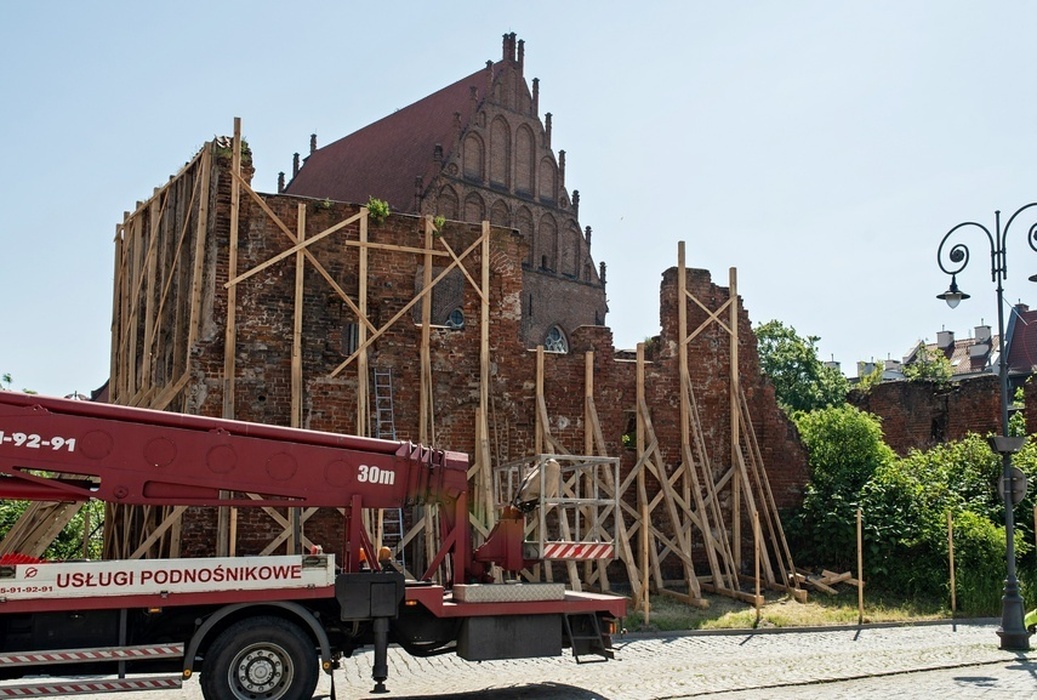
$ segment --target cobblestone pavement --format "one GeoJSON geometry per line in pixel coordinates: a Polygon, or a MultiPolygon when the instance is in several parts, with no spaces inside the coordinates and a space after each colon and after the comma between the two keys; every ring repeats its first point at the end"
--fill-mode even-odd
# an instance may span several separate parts
{"type": "MultiPolygon", "coordinates": [[[[692,634],[633,638],[620,641],[616,662],[575,664],[571,657],[468,664],[465,671],[455,657],[415,659],[394,652],[390,656],[390,678],[387,684],[393,696],[408,698],[450,698],[482,700],[506,698],[635,700],[707,697],[724,698],[841,698],[933,697],[950,698],[1037,698],[1037,652],[1013,653],[999,650],[995,624],[949,624],[769,633],[692,634]]],[[[343,676],[352,692],[371,690],[369,653],[347,660],[336,682],[343,676]]]]}
{"type": "MultiPolygon", "coordinates": [[[[451,654],[417,660],[398,649],[390,649],[389,695],[371,696],[371,653],[366,651],[344,661],[335,675],[335,699],[385,697],[407,700],[430,698],[464,700],[665,700],[705,697],[729,700],[752,698],[836,698],[873,699],[893,697],[920,698],[1037,698],[1037,651],[1012,653],[1000,650],[994,622],[838,629],[630,636],[617,641],[616,661],[578,664],[570,657],[468,663],[451,654]]],[[[191,679],[180,692],[168,692],[161,697],[195,700],[201,697],[197,681],[191,679]]],[[[331,681],[322,675],[315,698],[331,698],[331,681]]],[[[151,693],[119,693],[120,700],[148,700],[158,695],[151,693]]]]}

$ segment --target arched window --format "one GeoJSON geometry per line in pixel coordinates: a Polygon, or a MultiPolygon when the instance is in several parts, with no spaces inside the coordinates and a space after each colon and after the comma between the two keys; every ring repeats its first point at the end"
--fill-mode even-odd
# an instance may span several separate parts
{"type": "Polygon", "coordinates": [[[465,139],[463,149],[463,174],[466,179],[482,182],[484,179],[484,149],[482,140],[474,134],[468,134],[465,139]]]}
{"type": "Polygon", "coordinates": [[[519,194],[534,195],[535,143],[533,132],[528,126],[524,124],[518,128],[516,136],[515,163],[515,189],[519,194]]]}
{"type": "Polygon", "coordinates": [[[464,220],[468,222],[480,222],[486,218],[486,207],[482,198],[475,192],[470,192],[465,199],[464,220]]]}
{"type": "Polygon", "coordinates": [[[537,242],[536,246],[541,268],[552,271],[558,271],[558,228],[554,217],[549,214],[544,214],[541,218],[538,230],[536,234],[537,242]]]}
{"type": "Polygon", "coordinates": [[[545,336],[543,345],[546,352],[565,354],[569,351],[568,342],[562,329],[557,325],[550,328],[545,336]]]}
{"type": "Polygon", "coordinates": [[[528,207],[522,206],[515,212],[514,226],[523,237],[528,246],[526,258],[526,264],[530,266],[534,265],[535,255],[534,234],[533,215],[528,207]]]}
{"type": "Polygon", "coordinates": [[[506,188],[510,187],[511,157],[511,133],[507,121],[499,116],[492,121],[490,139],[490,180],[492,184],[506,188]]]}
{"type": "Polygon", "coordinates": [[[511,218],[509,209],[507,203],[503,200],[497,200],[493,205],[490,212],[490,221],[493,225],[506,227],[511,226],[511,218]]]}
{"type": "Polygon", "coordinates": [[[556,187],[557,169],[553,161],[549,158],[544,157],[541,161],[538,177],[538,190],[539,198],[543,201],[552,202],[556,202],[556,187]]]}
{"type": "Polygon", "coordinates": [[[457,193],[451,187],[445,187],[440,191],[437,206],[437,213],[447,219],[455,220],[459,218],[459,202],[457,193]]]}

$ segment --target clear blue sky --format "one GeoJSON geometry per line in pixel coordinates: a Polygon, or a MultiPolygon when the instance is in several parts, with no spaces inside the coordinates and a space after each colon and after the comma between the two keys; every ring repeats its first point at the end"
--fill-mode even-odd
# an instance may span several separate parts
{"type": "MultiPolygon", "coordinates": [[[[985,238],[971,236],[973,262],[958,283],[974,297],[952,312],[934,298],[949,282],[936,266],[936,248],[945,231],[964,219],[992,225],[995,208],[1008,213],[1036,199],[1037,119],[1033,43],[1037,4],[1026,2],[802,2],[361,2],[0,2],[0,252],[0,373],[12,373],[15,387],[59,395],[96,389],[108,376],[114,231],[123,214],[169,178],[212,136],[230,133],[236,115],[255,154],[256,187],[275,192],[278,171],[290,171],[293,152],[306,153],[311,132],[323,146],[500,58],[502,33],[514,32],[525,41],[526,76],[541,78],[540,113],[553,112],[553,148],[567,151],[566,185],[581,192],[581,224],[593,226],[593,257],[608,264],[609,323],[621,348],[659,332],[658,290],[663,270],[676,264],[678,240],[686,241],[688,266],[708,269],[722,286],[737,267],[740,292],[754,324],[777,318],[804,335],[818,335],[822,359],[836,358],[853,377],[857,360],[899,358],[917,341],[945,327],[965,338],[981,321],[996,325],[996,304],[985,238]]],[[[1010,235],[1007,300],[1037,303],[1037,290],[1026,279],[1037,267],[1024,235],[1037,214],[1010,235]]]]}

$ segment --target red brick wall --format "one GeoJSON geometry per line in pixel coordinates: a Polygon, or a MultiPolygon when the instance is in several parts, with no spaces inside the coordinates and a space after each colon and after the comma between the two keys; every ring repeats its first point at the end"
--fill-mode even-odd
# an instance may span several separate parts
{"type": "Polygon", "coordinates": [[[1000,384],[997,376],[991,375],[966,379],[943,387],[929,382],[896,381],[877,384],[865,393],[857,391],[851,393],[850,402],[859,408],[880,417],[886,441],[897,454],[904,455],[912,449],[924,449],[939,443],[961,439],[970,432],[983,435],[993,432],[1000,432],[1000,384]]]}
{"type": "MultiPolygon", "coordinates": [[[[507,228],[493,228],[490,249],[490,444],[494,462],[506,462],[534,454],[536,419],[536,355],[521,342],[526,275],[521,264],[527,251],[522,236],[507,228]]],[[[280,425],[290,424],[292,334],[296,263],[291,255],[238,284],[235,396],[236,418],[280,425]]],[[[621,458],[624,475],[635,464],[635,454],[622,446],[636,407],[636,364],[616,354],[608,327],[585,325],[570,331],[570,354],[546,354],[544,388],[551,433],[575,455],[584,452],[584,352],[594,351],[595,402],[608,452],[621,458]]],[[[312,264],[306,263],[303,318],[303,427],[347,433],[358,432],[356,415],[357,371],[355,363],[332,378],[331,374],[344,359],[345,326],[357,318],[312,264]]],[[[480,298],[466,281],[462,303],[466,323],[463,329],[434,328],[431,339],[436,446],[474,453],[475,413],[479,403],[480,298]]],[[[194,368],[184,407],[187,412],[217,416],[222,414],[229,218],[229,178],[217,167],[206,256],[205,316],[199,341],[190,349],[194,368]]],[[[808,474],[803,449],[759,370],[757,347],[746,308],[738,315],[739,373],[775,498],[780,508],[798,504],[808,474]]],[[[676,269],[665,271],[661,286],[661,334],[651,345],[645,372],[646,399],[668,471],[681,464],[676,269]]],[[[368,310],[373,324],[383,326],[415,295],[416,272],[424,257],[398,248],[422,246],[423,220],[396,214],[369,230],[370,242],[388,247],[371,251],[368,260],[368,310]]],[[[730,468],[729,336],[714,324],[689,344],[689,369],[709,461],[716,480],[730,468]]],[[[393,370],[395,421],[398,439],[418,440],[421,333],[410,311],[371,345],[369,366],[393,370]]],[[[247,197],[242,197],[238,274],[265,262],[291,245],[284,233],[247,197]]],[[[313,244],[309,249],[330,276],[354,301],[359,297],[359,259],[356,223],[313,244]]],[[[282,195],[262,195],[266,205],[294,232],[299,203],[306,205],[307,239],[357,212],[359,207],[282,195]]],[[[237,552],[258,552],[281,528],[262,512],[239,510],[237,552]]],[[[183,554],[196,555],[212,552],[215,523],[212,514],[192,508],[183,528],[183,554]]],[[[729,289],[715,285],[705,270],[689,270],[688,285],[695,297],[715,312],[728,300],[729,289]]],[[[332,511],[306,523],[307,534],[333,551],[340,540],[341,518],[332,511]]],[[[441,235],[458,254],[481,236],[481,225],[447,222],[441,235]]],[[[695,304],[689,304],[688,330],[696,329],[708,315],[695,304]]],[[[481,253],[478,249],[464,262],[473,279],[480,280],[481,253]]],[[[559,293],[551,303],[563,307],[568,301],[559,293]]],[[[439,257],[435,266],[448,264],[449,258],[439,257]]]]}

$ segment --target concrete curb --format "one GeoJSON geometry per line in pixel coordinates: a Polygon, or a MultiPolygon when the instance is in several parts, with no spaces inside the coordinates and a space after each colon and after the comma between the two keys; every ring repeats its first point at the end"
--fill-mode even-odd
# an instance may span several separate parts
{"type": "Polygon", "coordinates": [[[868,623],[863,624],[789,627],[744,628],[667,631],[637,631],[615,636],[614,641],[621,642],[628,639],[660,639],[696,636],[749,636],[765,634],[804,634],[824,632],[858,631],[929,626],[987,626],[1000,624],[1000,618],[971,618],[965,619],[926,620],[902,622],[868,623]]]}

